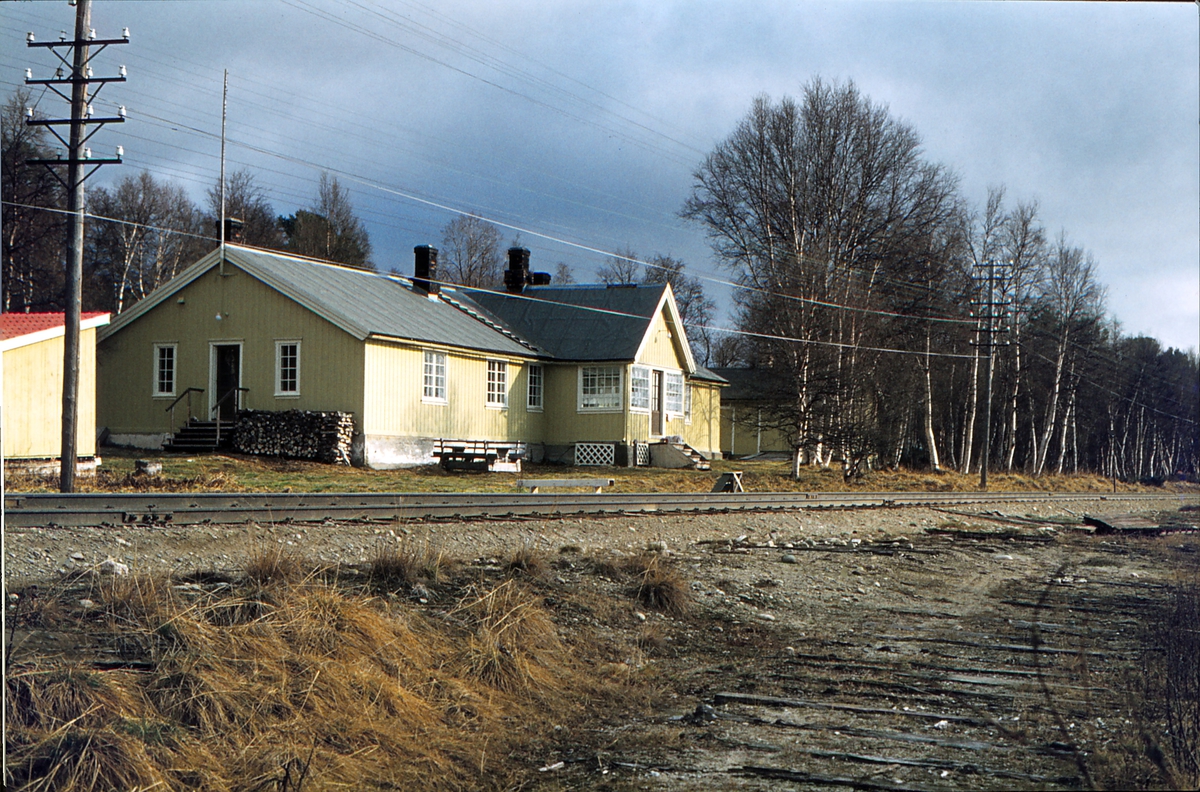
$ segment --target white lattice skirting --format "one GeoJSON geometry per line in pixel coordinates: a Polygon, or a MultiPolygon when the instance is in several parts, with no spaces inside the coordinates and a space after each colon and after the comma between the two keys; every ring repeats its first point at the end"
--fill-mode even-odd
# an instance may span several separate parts
{"type": "Polygon", "coordinates": [[[635,464],[638,466],[649,466],[651,463],[651,453],[649,444],[645,443],[635,442],[635,464]]]}
{"type": "Polygon", "coordinates": [[[576,443],[574,449],[574,464],[581,466],[613,466],[615,462],[615,445],[610,443],[576,443]]]}

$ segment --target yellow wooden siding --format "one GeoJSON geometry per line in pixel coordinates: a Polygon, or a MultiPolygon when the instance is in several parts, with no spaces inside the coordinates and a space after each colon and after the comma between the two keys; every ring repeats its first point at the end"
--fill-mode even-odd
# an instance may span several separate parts
{"type": "Polygon", "coordinates": [[[744,456],[767,452],[791,452],[791,446],[784,435],[776,429],[760,427],[760,408],[753,404],[741,403],[723,406],[721,413],[721,451],[737,456],[744,456]]]}
{"type": "MultiPolygon", "coordinates": [[[[3,352],[3,450],[5,458],[54,458],[61,455],[61,432],[64,338],[60,336],[3,352]]],[[[96,385],[95,328],[81,329],[76,452],[81,458],[95,455],[96,423],[96,385]]]]}
{"type": "Polygon", "coordinates": [[[542,433],[543,413],[530,413],[527,409],[527,361],[510,358],[477,356],[448,348],[423,347],[414,344],[371,339],[366,344],[365,373],[367,383],[363,425],[365,434],[380,436],[443,438],[540,442],[542,433]],[[446,354],[446,404],[430,403],[423,399],[424,354],[426,349],[446,354]],[[508,407],[504,409],[486,406],[488,359],[507,361],[508,407]]]}
{"type": "MultiPolygon", "coordinates": [[[[156,344],[177,343],[176,395],[191,387],[205,388],[204,394],[193,394],[194,413],[201,417],[207,416],[210,393],[210,343],[242,343],[242,386],[250,389],[241,402],[244,408],[266,410],[306,409],[351,411],[360,424],[363,404],[363,343],[285,296],[229,264],[223,277],[215,268],[100,343],[98,351],[99,377],[99,421],[113,433],[147,433],[171,431],[165,409],[175,397],[152,396],[156,344]],[[299,396],[275,397],[275,341],[300,341],[299,396]]],[[[186,419],[186,399],[176,409],[176,425],[186,419]]]]}
{"type": "MultiPolygon", "coordinates": [[[[547,365],[546,370],[546,406],[543,441],[550,445],[562,445],[582,441],[596,441],[625,442],[625,411],[606,413],[578,411],[579,365],[547,365]]],[[[624,390],[628,391],[627,379],[624,390]]]]}
{"type": "Polygon", "coordinates": [[[686,370],[686,358],[682,353],[681,343],[685,341],[684,336],[671,327],[667,319],[667,310],[665,304],[663,310],[653,318],[648,334],[648,339],[635,363],[665,369],[686,370]]]}
{"type": "Polygon", "coordinates": [[[720,387],[712,384],[692,382],[692,421],[684,427],[683,436],[688,445],[706,453],[715,454],[721,451],[720,438],[721,412],[720,397],[720,387]]]}

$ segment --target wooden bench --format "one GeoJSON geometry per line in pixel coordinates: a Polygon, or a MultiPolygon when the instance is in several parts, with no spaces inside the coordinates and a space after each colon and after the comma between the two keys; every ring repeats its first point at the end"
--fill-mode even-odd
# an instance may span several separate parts
{"type": "Polygon", "coordinates": [[[612,487],[615,480],[611,478],[605,479],[599,478],[597,479],[553,479],[525,480],[520,482],[520,486],[529,489],[532,494],[537,494],[541,488],[579,487],[594,488],[595,493],[600,494],[603,487],[612,487]]]}
{"type": "Polygon", "coordinates": [[[524,442],[473,441],[440,439],[435,442],[433,456],[439,459],[439,464],[446,470],[463,470],[505,472],[521,472],[521,460],[525,457],[526,449],[524,442]]]}

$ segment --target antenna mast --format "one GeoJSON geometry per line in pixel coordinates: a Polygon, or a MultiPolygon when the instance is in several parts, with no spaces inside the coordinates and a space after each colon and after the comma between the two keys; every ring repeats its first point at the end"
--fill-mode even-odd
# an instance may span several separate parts
{"type": "Polygon", "coordinates": [[[226,139],[227,94],[228,84],[228,70],[224,69],[222,105],[220,164],[220,227],[219,231],[221,267],[223,272],[225,255],[226,235],[225,153],[226,139]]]}

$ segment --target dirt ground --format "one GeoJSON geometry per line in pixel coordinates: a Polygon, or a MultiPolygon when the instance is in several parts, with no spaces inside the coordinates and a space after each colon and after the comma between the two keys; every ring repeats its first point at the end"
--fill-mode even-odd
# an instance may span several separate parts
{"type": "MultiPolygon", "coordinates": [[[[907,508],[708,515],[631,515],[622,517],[422,523],[22,529],[7,532],[7,592],[50,591],[65,578],[112,560],[143,572],[233,572],[264,548],[284,548],[316,563],[363,564],[388,543],[424,543],[477,568],[492,568],[519,549],[544,556],[547,571],[535,582],[562,633],[587,628],[610,660],[603,673],[623,675],[652,692],[624,711],[597,712],[590,722],[560,729],[531,756],[513,756],[527,765],[526,787],[541,789],[769,790],[789,788],[932,789],[1034,789],[1111,785],[1111,779],[1137,780],[1120,757],[1131,737],[1162,725],[1141,723],[1136,676],[1148,628],[1161,620],[1171,585],[1196,582],[1200,559],[1200,536],[1183,532],[1148,538],[1090,535],[1076,526],[1081,514],[1126,513],[1131,505],[1099,500],[1064,507],[1009,507],[1005,510],[907,508]],[[662,554],[687,584],[687,610],[674,615],[648,608],[624,594],[621,583],[594,562],[647,552],[662,554]],[[588,610],[589,590],[621,607],[588,610]]],[[[78,637],[17,632],[12,635],[12,660],[74,651],[78,637]]],[[[1195,513],[1177,510],[1198,500],[1192,496],[1137,506],[1137,512],[1195,523],[1195,513]]],[[[436,610],[437,596],[426,591],[413,593],[414,601],[436,610]]]]}

